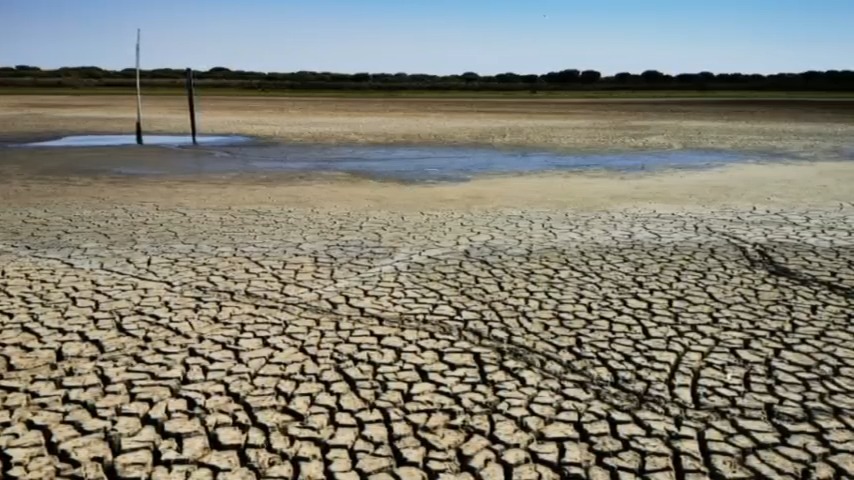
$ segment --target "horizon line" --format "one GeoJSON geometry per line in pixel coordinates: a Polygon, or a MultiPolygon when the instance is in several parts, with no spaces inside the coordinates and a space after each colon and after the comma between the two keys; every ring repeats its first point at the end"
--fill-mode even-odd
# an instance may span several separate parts
{"type": "MultiPolygon", "coordinates": [[[[308,73],[354,75],[360,74],[379,75],[424,75],[441,77],[454,76],[460,76],[472,73],[482,77],[491,77],[510,74],[522,76],[535,75],[541,76],[553,73],[576,71],[580,73],[588,71],[600,73],[604,77],[611,77],[622,74],[640,75],[646,72],[657,72],[667,75],[674,76],[686,74],[741,75],[760,75],[764,76],[785,75],[798,75],[813,72],[823,73],[834,72],[854,72],[854,70],[848,68],[834,69],[811,69],[799,71],[779,71],[772,73],[767,73],[736,71],[720,71],[716,72],[711,70],[683,71],[672,73],[654,68],[650,68],[640,71],[623,70],[610,74],[594,69],[568,68],[539,73],[529,72],[517,72],[510,70],[497,73],[481,73],[471,70],[458,73],[440,74],[421,72],[393,71],[381,71],[373,72],[365,70],[351,72],[328,70],[256,70],[236,69],[229,67],[218,65],[207,69],[190,67],[152,67],[140,68],[140,71],[169,70],[178,70],[183,71],[189,68],[196,72],[210,73],[216,70],[234,72],[265,74],[285,74],[308,73]]],[[[69,65],[58,67],[42,67],[35,65],[20,63],[16,65],[0,65],[0,69],[10,69],[24,71],[58,71],[64,69],[98,69],[104,71],[120,72],[130,70],[136,71],[136,67],[110,68],[93,65],[69,65]],[[17,67],[29,67],[20,69],[17,67]]]]}

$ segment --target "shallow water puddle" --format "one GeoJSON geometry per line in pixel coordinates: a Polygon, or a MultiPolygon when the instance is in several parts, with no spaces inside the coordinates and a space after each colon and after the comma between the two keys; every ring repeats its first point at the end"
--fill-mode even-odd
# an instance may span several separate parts
{"type": "Polygon", "coordinates": [[[200,147],[193,147],[189,136],[153,135],[145,137],[145,145],[176,147],[163,149],[124,148],[135,143],[133,135],[85,135],[23,145],[33,148],[33,161],[37,163],[39,147],[69,147],[64,167],[76,171],[125,175],[172,175],[305,172],[336,172],[389,180],[412,182],[464,181],[481,175],[532,173],[554,171],[604,170],[630,172],[667,168],[696,169],[772,158],[771,154],[716,150],[694,150],[562,153],[546,151],[459,147],[393,146],[351,146],[295,145],[263,143],[241,136],[199,136],[200,147]],[[123,147],[119,148],[95,148],[91,147],[123,147]]]}
{"type": "MultiPolygon", "coordinates": [[[[136,145],[136,137],[132,135],[78,135],[74,136],[68,136],[53,140],[29,143],[21,145],[27,147],[103,147],[136,145]]],[[[192,138],[188,135],[147,135],[143,137],[143,145],[162,146],[187,146],[192,145],[192,138]]],[[[237,136],[197,136],[198,145],[227,145],[249,141],[249,137],[237,136]]]]}
{"type": "Polygon", "coordinates": [[[756,156],[737,152],[688,150],[652,152],[592,153],[564,153],[541,151],[454,147],[363,146],[350,147],[308,146],[260,146],[226,149],[221,152],[236,161],[230,164],[223,158],[218,164],[229,170],[238,162],[246,169],[257,171],[321,171],[340,172],[405,181],[462,181],[479,175],[529,173],[565,170],[588,170],[599,169],[625,171],[640,171],[656,168],[700,168],[750,160],[756,156]]]}

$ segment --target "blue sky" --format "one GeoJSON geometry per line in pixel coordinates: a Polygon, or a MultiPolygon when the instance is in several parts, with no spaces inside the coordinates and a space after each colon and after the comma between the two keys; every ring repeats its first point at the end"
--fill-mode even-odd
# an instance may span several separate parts
{"type": "Polygon", "coordinates": [[[143,28],[143,68],[188,67],[205,69],[216,66],[265,71],[411,72],[446,74],[473,70],[487,75],[501,72],[540,73],[568,68],[596,69],[608,74],[654,68],[670,73],[703,71],[766,73],[815,69],[854,69],[854,0],[349,0],[132,0],[0,0],[0,65],[30,64],[47,68],[84,65],[119,68],[132,66],[136,27],[143,28]]]}

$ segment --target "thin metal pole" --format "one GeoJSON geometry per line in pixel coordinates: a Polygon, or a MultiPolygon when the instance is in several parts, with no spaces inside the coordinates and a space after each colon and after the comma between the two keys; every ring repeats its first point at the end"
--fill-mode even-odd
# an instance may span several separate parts
{"type": "Polygon", "coordinates": [[[186,68],[186,87],[188,99],[192,139],[193,145],[197,145],[196,117],[195,113],[194,96],[194,87],[193,72],[191,68],[186,68]]]}
{"type": "Polygon", "coordinates": [[[139,146],[143,144],[142,129],[142,120],[141,122],[142,114],[141,99],[140,76],[140,41],[141,33],[139,28],[137,31],[136,54],[136,82],[137,104],[136,136],[136,142],[139,146]]]}

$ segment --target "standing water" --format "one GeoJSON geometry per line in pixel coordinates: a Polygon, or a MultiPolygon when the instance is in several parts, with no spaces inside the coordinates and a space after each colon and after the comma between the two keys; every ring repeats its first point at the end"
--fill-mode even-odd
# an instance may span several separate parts
{"type": "Polygon", "coordinates": [[[145,137],[146,146],[173,147],[169,148],[124,148],[135,143],[134,137],[129,135],[93,135],[65,137],[61,139],[18,145],[44,151],[51,147],[63,147],[69,153],[66,168],[94,173],[144,175],[247,174],[294,172],[338,172],[381,179],[412,182],[463,181],[482,175],[532,173],[554,171],[604,170],[630,172],[664,169],[689,169],[706,168],[735,163],[783,158],[775,155],[721,150],[688,150],[564,153],[547,151],[460,147],[398,146],[350,146],[296,145],[261,143],[247,137],[233,136],[199,136],[199,147],[187,147],[192,143],[189,136],[150,135],[145,137]],[[123,147],[119,148],[96,148],[92,147],[123,147]]]}

